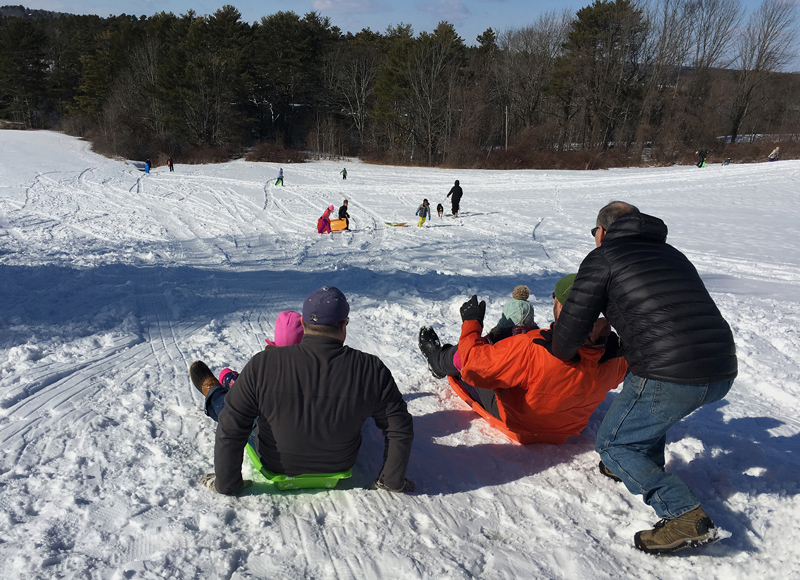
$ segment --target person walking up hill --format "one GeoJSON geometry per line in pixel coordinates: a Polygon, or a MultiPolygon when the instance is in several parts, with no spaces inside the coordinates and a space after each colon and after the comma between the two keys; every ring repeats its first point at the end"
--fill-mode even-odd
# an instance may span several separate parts
{"type": "Polygon", "coordinates": [[[459,212],[460,206],[460,201],[463,195],[463,191],[459,184],[459,180],[455,180],[455,184],[450,190],[447,195],[448,199],[452,195],[451,201],[452,205],[452,213],[453,217],[457,217],[459,212]]]}

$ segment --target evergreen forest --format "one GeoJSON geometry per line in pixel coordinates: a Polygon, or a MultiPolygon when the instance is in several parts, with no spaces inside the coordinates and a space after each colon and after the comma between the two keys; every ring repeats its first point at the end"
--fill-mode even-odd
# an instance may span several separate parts
{"type": "Polygon", "coordinates": [[[794,61],[797,37],[797,4],[786,0],[768,0],[747,14],[738,0],[597,0],[576,12],[549,12],[522,27],[499,31],[490,28],[468,43],[448,21],[419,34],[402,22],[381,32],[344,33],[319,13],[278,12],[247,24],[234,6],[226,5],[210,15],[159,13],[149,17],[73,15],[6,7],[0,9],[0,127],[60,130],[90,140],[96,152],[126,158],[202,162],[242,157],[285,161],[309,156],[357,156],[372,162],[405,165],[490,168],[555,167],[596,168],[625,165],[686,163],[699,148],[738,160],[761,160],[778,141],[786,154],[800,157],[800,75],[787,70],[794,61]]]}

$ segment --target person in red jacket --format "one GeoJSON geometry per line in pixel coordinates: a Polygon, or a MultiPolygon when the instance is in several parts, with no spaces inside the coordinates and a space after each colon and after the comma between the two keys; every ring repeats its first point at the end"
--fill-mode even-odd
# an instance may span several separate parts
{"type": "MultiPolygon", "coordinates": [[[[535,434],[540,442],[562,443],[570,436],[579,434],[587,424],[591,415],[607,394],[621,383],[628,369],[616,336],[603,318],[598,322],[590,336],[579,350],[575,361],[563,361],[555,358],[547,351],[546,342],[552,338],[552,330],[538,329],[508,337],[491,345],[481,337],[486,302],[479,302],[475,295],[461,307],[462,329],[458,346],[441,345],[432,327],[422,327],[419,336],[419,346],[434,376],[460,376],[462,380],[475,388],[471,396],[510,430],[520,434],[535,434]],[[461,370],[452,363],[456,351],[462,362],[461,370]]],[[[561,279],[555,287],[553,312],[556,321],[576,275],[572,274],[561,279]]]]}

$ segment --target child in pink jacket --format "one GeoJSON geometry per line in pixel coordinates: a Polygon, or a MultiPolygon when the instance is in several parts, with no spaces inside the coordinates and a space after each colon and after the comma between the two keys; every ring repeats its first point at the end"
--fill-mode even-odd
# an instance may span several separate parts
{"type": "Polygon", "coordinates": [[[330,214],[334,211],[335,207],[331,204],[323,213],[319,219],[317,225],[318,233],[332,233],[330,221],[330,214]]]}

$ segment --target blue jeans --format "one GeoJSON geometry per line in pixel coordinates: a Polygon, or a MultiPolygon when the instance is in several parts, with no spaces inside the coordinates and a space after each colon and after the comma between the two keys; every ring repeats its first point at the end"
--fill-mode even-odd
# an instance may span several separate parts
{"type": "Polygon", "coordinates": [[[216,385],[211,388],[206,396],[205,403],[205,413],[217,423],[219,420],[219,415],[226,405],[225,400],[228,391],[229,390],[221,385],[216,385]]]}
{"type": "MultiPolygon", "coordinates": [[[[226,405],[225,398],[229,390],[221,385],[216,385],[209,390],[206,397],[205,404],[205,413],[213,420],[218,423],[220,414],[226,405]]],[[[256,431],[257,419],[253,424],[253,429],[249,437],[248,441],[255,450],[256,446],[256,431]]]]}
{"type": "Polygon", "coordinates": [[[687,385],[642,378],[629,373],[624,382],[622,392],[615,398],[598,431],[596,449],[605,465],[621,479],[631,493],[643,495],[644,501],[653,508],[660,518],[673,519],[698,507],[700,503],[689,487],[677,475],[664,472],[666,434],[669,428],[701,406],[721,400],[731,388],[733,380],[705,384],[687,385]]]}

